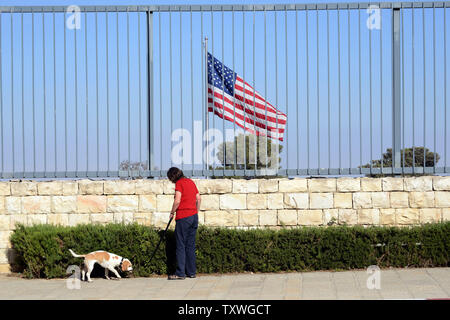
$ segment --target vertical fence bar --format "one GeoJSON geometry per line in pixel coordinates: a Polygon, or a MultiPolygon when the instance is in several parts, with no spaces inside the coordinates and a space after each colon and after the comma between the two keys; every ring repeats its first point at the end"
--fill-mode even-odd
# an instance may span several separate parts
{"type": "Polygon", "coordinates": [[[425,38],[425,10],[423,6],[422,9],[422,34],[423,40],[422,38],[423,50],[423,104],[423,142],[424,140],[423,147],[423,173],[426,173],[426,59],[425,38]]]}
{"type": "Polygon", "coordinates": [[[309,64],[309,40],[308,23],[309,25],[308,19],[309,11],[307,7],[305,12],[306,16],[305,23],[306,29],[305,27],[306,55],[306,79],[307,109],[307,162],[307,173],[309,176],[310,172],[310,158],[309,153],[310,155],[309,137],[309,133],[310,129],[309,124],[310,123],[309,118],[309,64]]]}
{"type": "MultiPolygon", "coordinates": [[[[67,49],[66,32],[66,24],[65,26],[67,13],[65,11],[64,16],[63,24],[64,26],[64,115],[65,145],[65,177],[67,177],[68,169],[67,171],[68,165],[67,158],[68,160],[67,151],[67,66],[66,59],[67,61],[66,54],[67,49]]],[[[33,111],[34,109],[34,104],[33,106],[33,111]]],[[[33,138],[34,140],[34,136],[33,134],[33,138]]]]}
{"type": "MultiPolygon", "coordinates": [[[[141,34],[141,23],[140,19],[141,15],[141,12],[137,12],[138,21],[137,24],[138,54],[138,89],[139,97],[138,101],[139,109],[139,167],[138,165],[139,171],[139,177],[142,177],[142,169],[143,171],[144,167],[142,164],[142,109],[142,105],[141,70],[141,34]]],[[[150,122],[148,122],[148,127],[150,126],[150,122]]]]}
{"type": "MultiPolygon", "coordinates": [[[[21,70],[21,83],[22,87],[21,89],[22,111],[22,153],[23,169],[23,173],[24,175],[26,170],[25,165],[25,138],[24,117],[25,119],[24,112],[25,107],[24,98],[24,45],[24,39],[23,32],[24,34],[23,21],[23,11],[21,14],[21,65],[22,63],[21,70]]],[[[55,145],[55,155],[56,153],[56,143],[55,145]]],[[[56,165],[56,161],[55,162],[55,166],[57,166],[56,165]]],[[[55,172],[57,168],[55,167],[55,172]]],[[[1,65],[1,60],[0,63],[1,65]]]]}
{"type": "MultiPolygon", "coordinates": [[[[36,141],[35,136],[36,138],[35,131],[35,102],[34,73],[34,13],[31,13],[32,23],[32,51],[31,55],[32,59],[32,107],[33,129],[33,177],[35,177],[36,169],[36,141]]],[[[67,155],[67,150],[66,152],[66,157],[67,155]]]]}
{"type": "MultiPolygon", "coordinates": [[[[223,145],[223,176],[225,176],[226,160],[226,146],[225,125],[225,108],[224,99],[225,95],[223,93],[222,96],[222,119],[223,117],[222,126],[222,136],[224,137],[222,147],[223,145]]],[[[225,59],[224,52],[224,14],[223,5],[222,7],[222,14],[221,18],[222,26],[221,25],[222,31],[222,37],[221,35],[222,41],[222,60],[221,58],[222,64],[222,82],[223,90],[225,90],[225,81],[224,74],[225,76],[224,63],[224,57],[225,59]]]]}
{"type": "MultiPolygon", "coordinates": [[[[54,118],[54,157],[55,165],[54,163],[55,173],[55,177],[58,171],[57,164],[57,132],[56,111],[56,33],[55,16],[55,12],[53,12],[53,82],[54,88],[53,86],[53,91],[54,97],[53,95],[54,108],[53,112],[54,118]]],[[[24,172],[25,170],[25,161],[24,163],[24,172]]],[[[23,46],[22,44],[22,48],[23,50],[23,46]]]]}
{"type": "Polygon", "coordinates": [[[444,9],[444,120],[445,127],[444,130],[444,172],[447,172],[447,165],[446,167],[447,161],[447,59],[446,30],[447,26],[446,25],[446,11],[447,9],[445,5],[444,5],[443,11],[444,9]]]}
{"type": "Polygon", "coordinates": [[[370,172],[372,175],[373,169],[373,140],[372,109],[372,27],[370,27],[369,30],[369,113],[370,125],[369,123],[370,129],[370,172]]]}
{"type": "Polygon", "coordinates": [[[436,148],[436,37],[435,16],[435,6],[436,4],[434,2],[433,7],[433,92],[434,114],[434,127],[433,125],[434,132],[434,136],[433,140],[434,140],[433,152],[434,156],[433,163],[433,173],[437,172],[436,171],[436,153],[437,155],[436,148]]]}
{"type": "MultiPolygon", "coordinates": [[[[383,19],[381,17],[380,22],[380,129],[381,127],[380,138],[381,142],[380,143],[380,154],[381,158],[380,160],[381,168],[381,172],[379,173],[383,174],[384,159],[383,158],[383,132],[384,134],[383,125],[383,73],[383,59],[382,30],[383,30],[382,23],[383,19]]],[[[382,12],[380,12],[381,16],[382,12]]]]}
{"type": "Polygon", "coordinates": [[[316,83],[317,105],[317,142],[318,170],[318,174],[320,174],[320,103],[319,82],[319,21],[319,12],[317,7],[316,9],[316,83]]]}
{"type": "MultiPolygon", "coordinates": [[[[193,77],[193,35],[192,14],[192,6],[190,9],[190,69],[191,101],[191,115],[192,125],[191,142],[191,146],[192,150],[196,150],[194,148],[194,101],[193,94],[194,96],[193,84],[194,86],[193,77]]],[[[191,151],[192,171],[192,175],[194,175],[195,164],[194,163],[194,151],[191,151]]]]}
{"type": "Polygon", "coordinates": [[[347,45],[348,45],[347,51],[348,50],[348,98],[349,122],[349,173],[351,174],[352,163],[351,159],[352,153],[352,133],[351,106],[351,66],[350,61],[351,61],[350,40],[350,10],[347,10],[348,27],[347,31],[348,41],[347,45]]]}
{"type": "Polygon", "coordinates": [[[361,20],[360,22],[361,10],[359,6],[358,9],[358,61],[359,67],[358,65],[359,89],[359,96],[358,94],[359,102],[359,133],[360,131],[359,144],[359,158],[360,168],[359,173],[362,174],[362,109],[361,88],[361,20]]]}
{"type": "Polygon", "coordinates": [[[43,11],[42,14],[42,34],[43,60],[43,96],[44,118],[44,171],[44,177],[46,177],[47,169],[47,132],[46,128],[47,124],[46,117],[46,107],[47,109],[46,100],[46,85],[45,68],[46,70],[45,63],[45,44],[46,46],[45,39],[45,15],[43,11]]]}
{"type": "Polygon", "coordinates": [[[75,140],[76,142],[75,147],[76,173],[76,177],[79,177],[78,160],[78,77],[77,72],[78,74],[77,61],[77,33],[76,28],[73,29],[74,35],[74,72],[75,84],[74,82],[75,88],[75,140]]]}
{"type": "Polygon", "coordinates": [[[110,177],[109,176],[110,168],[110,117],[109,110],[110,112],[109,93],[109,45],[108,20],[109,12],[106,12],[105,15],[105,46],[106,46],[105,50],[106,56],[105,54],[106,66],[106,96],[107,118],[107,172],[106,176],[110,177]]]}
{"type": "Polygon", "coordinates": [[[2,45],[3,41],[2,34],[2,13],[0,10],[0,134],[1,138],[0,139],[1,147],[0,152],[1,150],[1,174],[2,172],[1,178],[4,178],[4,135],[3,130],[4,132],[3,117],[3,70],[2,66],[3,64],[2,45]]]}
{"type": "MultiPolygon", "coordinates": [[[[327,129],[328,133],[328,168],[332,167],[331,166],[331,145],[330,141],[331,141],[330,120],[330,49],[329,28],[329,10],[326,10],[326,15],[327,19],[326,23],[327,37],[327,98],[328,112],[327,117],[328,121],[328,125],[327,129]]],[[[318,108],[318,112],[319,114],[319,110],[318,108]]]]}
{"type": "Polygon", "coordinates": [[[300,167],[300,155],[299,157],[300,144],[299,135],[300,137],[299,130],[299,93],[298,95],[299,87],[299,82],[298,61],[298,57],[299,53],[298,46],[298,10],[296,10],[295,13],[295,26],[296,30],[295,34],[296,38],[296,91],[296,123],[296,127],[297,141],[296,152],[297,174],[300,167]]]}
{"type": "MultiPolygon", "coordinates": [[[[161,50],[162,52],[161,45],[161,22],[162,14],[159,10],[158,14],[159,30],[158,46],[159,52],[159,97],[160,103],[159,107],[160,117],[160,147],[162,151],[162,122],[163,124],[162,115],[162,59],[161,50]]],[[[160,152],[160,166],[161,166],[160,170],[163,170],[162,163],[163,165],[162,156],[162,152],[160,152]]],[[[152,119],[150,119],[149,122],[150,126],[152,123],[152,119]]],[[[148,28],[150,28],[150,22],[148,22],[148,28]]],[[[150,155],[152,158],[152,153],[150,155]]],[[[151,171],[152,167],[150,167],[151,171]]],[[[151,133],[151,128],[150,131],[151,133]]]]}
{"type": "Polygon", "coordinates": [[[393,173],[398,173],[396,169],[400,168],[401,142],[401,91],[400,84],[401,86],[400,69],[401,66],[400,61],[400,12],[399,8],[394,8],[392,11],[393,26],[392,24],[392,32],[393,64],[392,76],[393,82],[393,152],[392,150],[393,159],[392,163],[393,169],[393,173]]]}
{"type": "Polygon", "coordinates": [[[130,44],[129,37],[130,39],[129,26],[129,13],[128,8],[126,13],[127,31],[127,92],[128,114],[128,177],[130,176],[131,160],[131,127],[131,115],[130,94],[130,54],[129,50],[130,44]]]}
{"type": "MultiPolygon", "coordinates": [[[[264,13],[264,58],[265,84],[265,90],[264,92],[267,97],[267,24],[266,17],[267,13],[265,8],[264,13]]],[[[266,139],[265,151],[266,171],[267,173],[268,165],[268,143],[266,139]]],[[[268,130],[267,125],[267,99],[264,99],[265,110],[266,128],[266,135],[268,130]]]]}
{"type": "Polygon", "coordinates": [[[15,119],[14,114],[15,116],[14,107],[14,53],[13,38],[14,40],[13,33],[13,9],[11,9],[10,20],[10,38],[11,36],[10,42],[11,46],[10,50],[11,54],[11,102],[12,124],[12,172],[13,176],[14,176],[15,170],[15,137],[14,133],[15,133],[14,127],[15,119]]]}
{"type": "MultiPolygon", "coordinates": [[[[86,109],[85,107],[86,116],[85,114],[86,120],[86,170],[88,173],[89,169],[89,116],[88,112],[89,106],[89,101],[88,80],[88,52],[87,48],[88,44],[87,37],[88,32],[87,34],[88,25],[87,27],[88,14],[89,13],[85,12],[84,17],[85,17],[84,21],[85,39],[85,90],[86,94],[85,101],[86,109]]],[[[98,96],[98,91],[97,94],[98,96]]]]}
{"type": "MultiPolygon", "coordinates": [[[[154,126],[153,128],[154,120],[154,70],[153,47],[153,12],[149,11],[146,11],[147,19],[147,86],[148,113],[147,130],[148,141],[147,145],[148,149],[148,175],[153,177],[152,171],[154,168],[154,126]]],[[[162,132],[160,132],[160,136],[161,142],[162,140],[162,132]]],[[[161,18],[160,13],[159,15],[159,21],[161,18]]],[[[159,58],[161,61],[161,54],[159,58]]],[[[162,142],[160,147],[162,148],[162,142]]],[[[162,167],[159,169],[162,170],[162,167]]],[[[162,124],[162,120],[160,124],[162,124]]],[[[161,69],[161,62],[160,67],[161,69]]],[[[161,101],[161,94],[160,99],[161,101]]],[[[161,80],[160,83],[161,86],[161,80]]]]}
{"type": "Polygon", "coordinates": [[[288,35],[287,22],[287,6],[285,6],[285,63],[286,81],[286,85],[285,83],[286,89],[286,128],[285,126],[286,130],[285,129],[286,135],[286,162],[287,176],[289,173],[289,143],[287,125],[288,113],[289,109],[288,86],[288,40],[287,33],[288,35]]]}
{"type": "Polygon", "coordinates": [[[402,133],[401,137],[402,141],[402,146],[403,152],[401,152],[402,160],[402,174],[404,174],[405,162],[405,91],[404,68],[404,15],[404,10],[405,9],[401,8],[401,61],[401,90],[402,90],[401,94],[401,98],[402,104],[401,103],[402,117],[402,133]]]}
{"type": "Polygon", "coordinates": [[[98,171],[99,173],[99,96],[98,75],[98,13],[96,8],[95,15],[95,36],[96,42],[95,40],[96,45],[95,47],[96,59],[95,57],[96,63],[96,117],[97,121],[96,125],[97,147],[97,152],[96,156],[97,160],[96,170],[96,174],[97,178],[99,176],[98,171]]]}
{"type": "Polygon", "coordinates": [[[118,169],[120,172],[120,84],[119,79],[120,75],[119,64],[119,14],[117,6],[116,8],[116,67],[117,71],[116,69],[117,97],[117,115],[118,137],[118,144],[117,151],[118,149],[117,160],[118,169]]]}
{"type": "Polygon", "coordinates": [[[337,12],[337,18],[338,30],[337,28],[338,36],[338,99],[339,121],[339,135],[338,133],[339,139],[339,174],[343,173],[342,172],[341,149],[341,75],[340,50],[341,52],[340,45],[340,10],[338,7],[337,12]]]}
{"type": "Polygon", "coordinates": [[[412,160],[412,174],[416,173],[415,166],[415,89],[414,91],[415,85],[415,62],[414,47],[415,49],[414,40],[414,8],[412,8],[412,20],[411,27],[412,41],[411,39],[412,45],[412,51],[411,49],[412,57],[412,133],[413,131],[412,138],[412,147],[413,151],[412,160]]]}
{"type": "MultiPolygon", "coordinates": [[[[181,6],[180,8],[179,16],[180,28],[180,117],[181,115],[180,120],[181,128],[183,128],[183,78],[182,57],[182,17],[181,6]]],[[[183,171],[184,167],[184,151],[182,147],[181,154],[182,154],[181,161],[181,168],[183,171]]]]}

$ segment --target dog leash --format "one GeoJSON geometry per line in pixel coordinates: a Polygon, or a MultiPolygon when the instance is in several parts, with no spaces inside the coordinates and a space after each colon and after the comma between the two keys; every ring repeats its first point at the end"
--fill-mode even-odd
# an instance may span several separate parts
{"type": "Polygon", "coordinates": [[[150,259],[148,263],[149,265],[152,260],[154,256],[159,248],[160,244],[161,244],[162,240],[165,240],[167,230],[168,230],[170,224],[173,219],[174,218],[170,218],[170,219],[164,231],[163,235],[160,239],[150,259]]]}

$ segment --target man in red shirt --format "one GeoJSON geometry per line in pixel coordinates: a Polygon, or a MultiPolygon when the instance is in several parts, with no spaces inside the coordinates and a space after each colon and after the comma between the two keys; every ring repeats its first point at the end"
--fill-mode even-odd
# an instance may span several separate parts
{"type": "Polygon", "coordinates": [[[181,170],[175,167],[168,169],[167,175],[170,181],[175,183],[175,192],[174,201],[171,212],[170,218],[173,218],[176,212],[175,218],[176,224],[175,230],[177,267],[175,275],[169,276],[169,280],[182,280],[187,276],[191,278],[195,278],[196,270],[195,239],[198,226],[198,212],[200,208],[201,198],[194,182],[190,179],[186,178],[181,170]]]}

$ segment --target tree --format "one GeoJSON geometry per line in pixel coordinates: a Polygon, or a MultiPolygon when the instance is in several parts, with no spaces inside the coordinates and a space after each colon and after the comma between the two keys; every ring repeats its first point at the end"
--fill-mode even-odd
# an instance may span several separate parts
{"type": "Polygon", "coordinates": [[[214,169],[230,169],[243,170],[244,168],[248,170],[261,169],[272,169],[275,165],[279,170],[281,159],[279,156],[282,150],[283,146],[272,141],[272,139],[262,136],[240,134],[233,139],[233,141],[221,143],[218,148],[217,157],[223,167],[214,169]]]}
{"type": "MultiPolygon", "coordinates": [[[[405,148],[400,151],[400,159],[402,167],[413,167],[413,162],[415,167],[424,167],[424,154],[425,156],[425,167],[433,167],[439,161],[440,157],[438,153],[431,152],[428,148],[420,147],[415,147],[413,148],[405,148]]],[[[388,148],[383,155],[382,159],[376,160],[372,160],[371,164],[373,168],[378,168],[382,166],[385,167],[392,167],[392,148],[388,148]]],[[[369,168],[371,167],[370,163],[360,167],[365,168],[369,168]]],[[[416,175],[422,175],[420,174],[413,174],[416,175]]],[[[379,176],[384,176],[382,175],[376,175],[379,176]]]]}

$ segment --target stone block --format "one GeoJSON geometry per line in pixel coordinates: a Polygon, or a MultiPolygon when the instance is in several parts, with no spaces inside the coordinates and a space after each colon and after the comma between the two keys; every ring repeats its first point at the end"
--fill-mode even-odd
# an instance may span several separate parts
{"type": "Polygon", "coordinates": [[[142,195],[142,194],[138,196],[139,200],[139,202],[138,211],[142,212],[151,211],[157,210],[157,196],[154,194],[148,194],[142,195]]]}
{"type": "Polygon", "coordinates": [[[446,208],[450,207],[450,192],[442,191],[436,191],[435,194],[435,201],[436,207],[441,207],[443,208],[448,207],[446,208]]]}
{"type": "Polygon", "coordinates": [[[442,191],[450,191],[450,176],[437,176],[433,177],[433,190],[442,191]]]}
{"type": "Polygon", "coordinates": [[[8,214],[20,214],[21,212],[22,204],[22,199],[21,197],[11,196],[10,197],[6,197],[4,198],[5,206],[5,213],[8,214]]]}
{"type": "Polygon", "coordinates": [[[25,196],[27,197],[22,197],[21,205],[22,204],[21,212],[25,214],[44,213],[51,213],[51,197],[49,196],[25,196]]]}
{"type": "Polygon", "coordinates": [[[357,210],[358,216],[358,224],[363,225],[379,225],[380,223],[380,214],[379,209],[359,209],[357,210]]]}
{"type": "Polygon", "coordinates": [[[78,195],[77,198],[77,212],[80,213],[97,213],[106,212],[107,204],[107,200],[106,196],[96,195],[78,195]]]}
{"type": "Polygon", "coordinates": [[[38,195],[45,195],[49,196],[54,195],[62,195],[63,193],[63,182],[61,181],[51,181],[47,182],[41,182],[37,183],[37,191],[38,195]]]}
{"type": "Polygon", "coordinates": [[[267,194],[255,194],[249,193],[251,194],[247,194],[247,208],[250,209],[267,209],[267,194]]]}
{"type": "Polygon", "coordinates": [[[136,185],[134,180],[108,180],[104,181],[104,191],[103,193],[107,195],[131,195],[135,194],[136,189],[136,185]]]}
{"type": "Polygon", "coordinates": [[[410,192],[409,195],[409,201],[410,207],[417,208],[432,208],[435,206],[434,193],[435,192],[410,192]]]}
{"type": "Polygon", "coordinates": [[[92,213],[94,214],[90,214],[90,218],[91,224],[95,224],[106,225],[106,224],[113,223],[114,219],[114,214],[112,213],[92,213]]]}
{"type": "Polygon", "coordinates": [[[404,185],[403,178],[393,177],[385,177],[387,178],[382,178],[382,185],[383,191],[403,191],[404,189],[404,185]]]}
{"type": "Polygon", "coordinates": [[[372,192],[371,195],[372,200],[372,204],[373,208],[389,208],[390,206],[390,201],[389,192],[372,192]]]}
{"type": "Polygon", "coordinates": [[[390,192],[390,202],[391,208],[405,208],[409,207],[409,193],[405,192],[390,192]]]}
{"type": "Polygon", "coordinates": [[[205,210],[210,211],[215,210],[219,210],[219,195],[207,194],[203,195],[201,195],[201,205],[200,210],[205,210]]]}
{"type": "Polygon", "coordinates": [[[78,193],[78,181],[63,181],[62,188],[62,195],[77,195],[78,193]]]}
{"type": "Polygon", "coordinates": [[[323,214],[322,210],[298,210],[298,222],[297,220],[298,225],[311,226],[315,226],[322,225],[324,221],[323,220],[323,214]]]}
{"type": "Polygon", "coordinates": [[[309,198],[310,196],[310,204],[309,208],[312,209],[322,209],[333,208],[334,202],[333,197],[333,193],[310,193],[309,198]]]}
{"type": "Polygon", "coordinates": [[[380,224],[383,225],[389,225],[391,226],[396,225],[396,209],[388,208],[386,209],[380,209],[380,224]]]}
{"type": "Polygon", "coordinates": [[[258,210],[239,210],[239,226],[258,226],[259,224],[259,214],[258,210]]]}
{"type": "Polygon", "coordinates": [[[232,180],[228,179],[199,179],[195,181],[197,188],[200,194],[220,194],[231,193],[232,191],[232,180]]]}
{"type": "Polygon", "coordinates": [[[355,225],[358,223],[358,219],[357,210],[353,209],[337,209],[339,210],[338,215],[338,223],[341,224],[351,225],[355,225]]]}
{"type": "Polygon", "coordinates": [[[298,214],[297,210],[278,210],[278,225],[285,226],[294,226],[298,224],[298,214]]]}
{"type": "Polygon", "coordinates": [[[309,209],[309,194],[307,193],[285,193],[284,196],[284,207],[287,208],[309,209]]]}
{"type": "Polygon", "coordinates": [[[337,191],[342,192],[353,192],[360,191],[361,189],[361,185],[360,178],[338,178],[336,181],[337,187],[337,191]]]}
{"type": "Polygon", "coordinates": [[[220,209],[226,209],[224,210],[231,209],[246,209],[247,194],[222,194],[219,199],[220,205],[220,209]]]}
{"type": "Polygon", "coordinates": [[[47,224],[48,222],[48,214],[31,214],[27,215],[27,225],[30,226],[34,225],[47,224]]]}
{"type": "Polygon", "coordinates": [[[76,213],[77,211],[77,196],[73,195],[71,196],[53,196],[52,199],[52,212],[57,213],[76,213]]]}
{"type": "Polygon", "coordinates": [[[172,208],[174,200],[174,196],[172,195],[157,195],[156,197],[157,207],[157,211],[160,212],[170,212],[172,208]]]}
{"type": "Polygon", "coordinates": [[[278,192],[278,183],[279,183],[278,179],[258,179],[259,185],[259,193],[273,193],[278,192]]]}
{"type": "Polygon", "coordinates": [[[419,209],[413,208],[404,208],[402,209],[396,209],[396,220],[397,224],[402,225],[420,224],[419,223],[419,209]]]}
{"type": "Polygon", "coordinates": [[[18,182],[11,182],[10,187],[11,185],[11,195],[16,196],[28,196],[37,195],[37,183],[33,181],[22,181],[18,182]]]}
{"type": "Polygon", "coordinates": [[[277,210],[259,210],[259,225],[262,226],[276,226],[278,221],[277,216],[277,210]]]}
{"type": "Polygon", "coordinates": [[[353,207],[354,209],[367,208],[372,208],[372,193],[368,192],[357,192],[353,193],[353,207]]]}
{"type": "Polygon", "coordinates": [[[419,216],[420,222],[421,224],[430,223],[436,223],[441,222],[442,214],[442,209],[436,208],[421,208],[423,209],[419,209],[419,216]]]}
{"type": "Polygon", "coordinates": [[[232,210],[224,210],[220,211],[204,211],[204,221],[206,226],[215,227],[235,227],[239,225],[239,215],[238,211],[232,210]]]}
{"type": "Polygon", "coordinates": [[[236,180],[232,180],[232,192],[235,193],[242,193],[240,194],[249,193],[258,193],[258,179],[247,180],[243,179],[234,179],[236,180]]]}
{"type": "Polygon", "coordinates": [[[431,176],[425,176],[421,177],[412,177],[404,178],[404,191],[414,191],[419,192],[432,191],[433,189],[433,181],[431,176]]]}
{"type": "Polygon", "coordinates": [[[102,195],[104,191],[104,181],[100,181],[85,179],[78,181],[79,193],[83,195],[102,195]]]}
{"type": "Polygon", "coordinates": [[[297,178],[293,179],[280,179],[279,182],[279,192],[307,192],[308,190],[308,180],[303,178],[297,178]]]}
{"type": "Polygon", "coordinates": [[[139,199],[137,195],[110,195],[108,196],[107,197],[107,212],[137,212],[139,207],[139,199]]]}
{"type": "Polygon", "coordinates": [[[7,196],[11,195],[11,189],[10,182],[0,182],[0,196],[7,196]]]}
{"type": "Polygon", "coordinates": [[[69,214],[68,217],[68,225],[70,226],[74,226],[84,224],[89,224],[90,222],[90,215],[88,214],[80,214],[76,213],[78,214],[69,214]]]}
{"type": "Polygon", "coordinates": [[[373,192],[382,191],[382,179],[380,178],[367,178],[365,177],[360,179],[361,185],[361,191],[366,192],[373,192]]]}
{"type": "Polygon", "coordinates": [[[164,180],[139,179],[137,179],[135,183],[135,193],[138,194],[163,194],[164,192],[164,180]]]}
{"type": "Polygon", "coordinates": [[[271,194],[267,194],[267,203],[268,209],[283,209],[284,207],[284,195],[281,193],[269,193],[271,194]]]}
{"type": "Polygon", "coordinates": [[[332,178],[317,178],[313,179],[308,179],[308,186],[309,192],[321,192],[319,193],[326,192],[335,192],[336,190],[336,180],[338,179],[332,178]]]}
{"type": "Polygon", "coordinates": [[[334,193],[334,208],[352,208],[353,206],[353,198],[352,193],[348,193],[337,192],[339,193],[334,193]]]}

